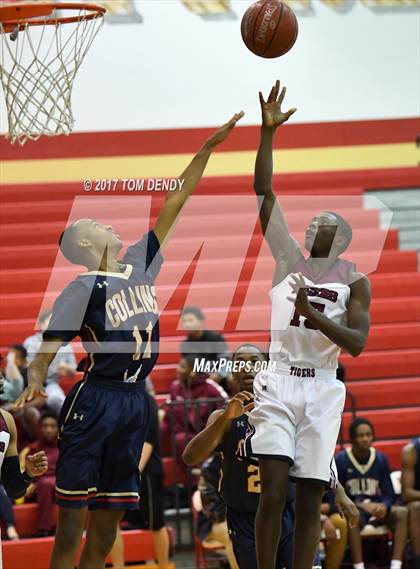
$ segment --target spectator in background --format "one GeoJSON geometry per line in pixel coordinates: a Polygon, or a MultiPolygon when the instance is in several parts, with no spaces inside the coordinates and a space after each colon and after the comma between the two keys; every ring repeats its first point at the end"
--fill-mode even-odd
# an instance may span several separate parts
{"type": "Polygon", "coordinates": [[[325,569],[340,569],[347,545],[348,529],[348,523],[346,519],[341,516],[335,503],[335,494],[330,490],[324,495],[321,507],[321,525],[325,534],[325,538],[327,543],[326,548],[325,569]]]}
{"type": "Polygon", "coordinates": [[[358,507],[360,514],[359,523],[357,527],[349,529],[349,541],[353,562],[355,569],[364,569],[362,548],[361,529],[368,524],[375,526],[380,525],[385,525],[394,531],[393,551],[391,565],[391,569],[401,569],[407,538],[407,507],[393,505],[394,499],[394,493],[390,473],[390,468],[386,456],[372,446],[374,438],[374,429],[371,422],[363,418],[357,418],[350,424],[349,435],[352,447],[342,451],[336,456],[336,461],[339,480],[344,487],[348,495],[358,507]]]}
{"type": "MultiPolygon", "coordinates": [[[[152,531],[156,557],[158,562],[157,567],[161,569],[173,568],[173,564],[169,564],[170,540],[164,518],[164,470],[160,452],[159,427],[158,410],[153,397],[149,394],[151,409],[151,419],[148,433],[145,439],[139,465],[139,470],[141,474],[141,483],[140,506],[138,510],[127,511],[122,519],[127,521],[134,526],[152,531]]],[[[119,530],[111,553],[114,569],[124,568],[124,544],[119,530]]]]}
{"type": "Polygon", "coordinates": [[[1,396],[2,401],[13,404],[27,385],[27,352],[23,345],[16,344],[10,346],[6,358],[6,365],[4,373],[4,383],[3,392],[1,396]]]}
{"type": "MultiPolygon", "coordinates": [[[[183,328],[187,334],[187,338],[181,343],[180,351],[182,356],[193,357],[210,363],[219,361],[222,357],[227,359],[230,356],[226,342],[222,335],[214,331],[204,329],[204,323],[205,319],[204,314],[200,308],[192,306],[184,308],[181,314],[181,321],[183,328]]],[[[226,391],[227,385],[228,372],[221,365],[218,372],[210,372],[210,377],[215,381],[221,384],[226,391]]]]}
{"type": "Polygon", "coordinates": [[[407,506],[409,513],[409,531],[414,564],[414,569],[420,569],[420,437],[414,439],[402,449],[402,497],[407,506]]]}
{"type": "Polygon", "coordinates": [[[10,540],[18,540],[19,538],[15,525],[16,525],[14,516],[13,507],[13,503],[7,494],[2,483],[0,483],[0,521],[5,525],[7,538],[10,540]]]}
{"type": "Polygon", "coordinates": [[[38,513],[38,536],[43,537],[50,535],[54,535],[55,531],[54,507],[55,501],[56,466],[58,458],[58,435],[59,433],[57,417],[53,414],[44,414],[40,420],[40,440],[22,451],[21,456],[21,461],[29,453],[33,454],[42,451],[46,453],[48,460],[48,468],[47,472],[35,480],[33,484],[29,487],[26,496],[29,498],[35,494],[37,503],[39,504],[38,513]]]}
{"type": "Polygon", "coordinates": [[[207,374],[193,372],[194,362],[194,357],[182,357],[178,365],[176,379],[171,385],[168,402],[173,405],[166,404],[161,413],[161,437],[166,438],[173,434],[175,441],[177,456],[181,457],[185,447],[191,438],[205,427],[208,417],[216,408],[220,407],[227,398],[227,393],[216,382],[209,378],[207,374]],[[188,401],[193,401],[199,399],[214,399],[215,401],[207,403],[188,405],[188,401]]]}
{"type": "Polygon", "coordinates": [[[219,455],[212,456],[203,464],[198,488],[201,496],[202,510],[198,512],[196,532],[201,541],[215,541],[219,542],[225,546],[230,569],[239,569],[234,553],[232,543],[229,536],[229,532],[226,519],[226,506],[220,495],[218,490],[221,467],[222,467],[221,460],[219,455]]]}
{"type": "MultiPolygon", "coordinates": [[[[59,384],[59,379],[61,375],[73,374],[76,370],[77,364],[71,344],[61,346],[56,356],[50,364],[46,381],[47,404],[52,413],[58,416],[63,402],[65,398],[65,395],[59,384]]],[[[38,352],[42,342],[42,334],[47,329],[52,313],[51,309],[42,312],[39,318],[38,323],[39,332],[26,338],[23,343],[27,351],[27,359],[29,365],[38,352]]]]}

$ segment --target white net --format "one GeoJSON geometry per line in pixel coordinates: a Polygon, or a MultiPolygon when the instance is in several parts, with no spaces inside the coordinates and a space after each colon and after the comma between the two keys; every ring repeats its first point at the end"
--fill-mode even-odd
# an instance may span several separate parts
{"type": "Polygon", "coordinates": [[[93,41],[103,24],[103,14],[99,13],[95,18],[87,19],[92,13],[81,7],[77,9],[78,21],[70,23],[61,23],[56,8],[48,18],[56,20],[53,24],[32,26],[27,23],[18,27],[11,33],[6,33],[7,26],[0,23],[1,48],[0,78],[5,98],[8,120],[8,138],[12,144],[18,141],[22,146],[28,139],[37,140],[41,135],[53,136],[64,134],[68,135],[72,130],[74,122],[71,106],[71,99],[73,83],[78,70],[93,41]]]}

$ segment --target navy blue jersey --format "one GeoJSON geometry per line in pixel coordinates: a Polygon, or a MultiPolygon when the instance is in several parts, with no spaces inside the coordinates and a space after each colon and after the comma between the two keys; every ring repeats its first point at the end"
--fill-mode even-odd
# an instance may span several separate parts
{"type": "Polygon", "coordinates": [[[371,447],[368,459],[364,464],[358,462],[353,453],[351,448],[342,451],[335,457],[338,473],[338,477],[340,482],[344,487],[348,495],[356,504],[368,500],[375,502],[381,502],[390,507],[394,500],[394,493],[392,483],[390,476],[390,469],[388,460],[383,453],[371,447]]]}
{"type": "Polygon", "coordinates": [[[163,259],[160,253],[160,244],[154,231],[149,231],[136,243],[129,247],[120,265],[121,271],[114,273],[99,271],[93,271],[81,274],[65,288],[55,302],[51,320],[47,330],[43,334],[44,338],[53,337],[60,337],[67,343],[79,335],[88,354],[88,359],[85,371],[90,374],[122,382],[134,382],[142,380],[151,372],[158,355],[159,331],[157,299],[154,283],[161,266],[163,259]]]}
{"type": "MultiPolygon", "coordinates": [[[[218,449],[222,458],[222,466],[220,484],[220,492],[223,499],[227,506],[236,510],[256,513],[258,506],[261,490],[260,476],[258,464],[251,463],[239,458],[242,454],[241,449],[244,443],[248,427],[248,415],[244,413],[241,417],[232,420],[230,429],[226,434],[223,441],[218,449]]],[[[289,484],[288,502],[292,502],[294,498],[293,485],[289,484]]]]}
{"type": "Polygon", "coordinates": [[[420,492],[420,437],[416,438],[418,439],[413,439],[412,443],[413,443],[416,453],[415,478],[414,487],[415,490],[419,490],[420,492]]]}

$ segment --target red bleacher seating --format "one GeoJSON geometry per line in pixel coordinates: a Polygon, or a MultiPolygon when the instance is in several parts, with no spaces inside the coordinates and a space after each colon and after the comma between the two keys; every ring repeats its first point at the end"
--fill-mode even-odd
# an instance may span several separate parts
{"type": "MultiPolygon", "coordinates": [[[[399,466],[401,447],[407,439],[419,432],[420,376],[420,357],[418,348],[420,283],[416,251],[398,251],[398,232],[392,229],[387,236],[377,269],[370,277],[373,295],[371,332],[365,352],[356,359],[344,354],[341,359],[345,365],[347,388],[355,397],[359,413],[373,420],[377,431],[377,447],[386,451],[394,468],[399,466]]],[[[238,199],[239,194],[249,195],[249,178],[204,179],[202,186],[205,194],[233,193],[224,204],[231,204],[221,212],[217,202],[209,202],[205,215],[192,207],[179,224],[182,233],[174,235],[173,256],[165,265],[165,283],[158,284],[159,296],[173,293],[161,319],[162,350],[152,378],[162,404],[174,378],[182,331],[178,329],[179,311],[185,300],[188,289],[188,278],[198,265],[194,262],[175,291],[171,291],[171,283],[183,273],[188,261],[189,238],[199,229],[214,246],[228,226],[230,237],[224,238],[223,259],[219,259],[218,247],[209,248],[209,255],[199,266],[202,284],[193,285],[209,303],[206,311],[208,327],[212,328],[212,318],[220,316],[228,294],[234,291],[236,300],[246,293],[262,238],[255,211],[250,211],[245,200],[238,199]],[[257,225],[239,283],[233,282],[227,270],[236,260],[237,247],[243,238],[249,239],[249,229],[257,225]],[[176,349],[165,350],[169,344],[176,349]]],[[[3,203],[0,213],[0,252],[10,260],[0,275],[1,346],[18,342],[31,332],[42,302],[51,304],[61,287],[77,273],[77,269],[67,266],[57,271],[54,287],[44,299],[56,253],[56,242],[65,225],[74,196],[82,194],[79,184],[27,185],[17,188],[10,186],[2,188],[3,203]]],[[[357,197],[344,214],[350,221],[361,240],[354,250],[354,258],[363,263],[371,254],[370,250],[384,236],[379,227],[377,211],[356,209],[362,204],[362,186],[354,183],[355,176],[335,173],[329,177],[300,175],[293,180],[293,189],[303,188],[302,194],[319,193],[324,196],[311,196],[311,206],[323,207],[325,194],[352,194],[357,197]]],[[[263,313],[268,325],[270,312],[267,293],[271,285],[273,259],[264,255],[259,261],[258,279],[251,281],[262,292],[258,305],[252,305],[249,311],[250,319],[260,319],[263,313]]],[[[129,211],[114,211],[112,199],[99,197],[102,214],[109,213],[109,221],[120,228],[126,240],[133,240],[138,232],[138,219],[129,211]]],[[[268,339],[267,329],[235,331],[226,326],[224,333],[231,349],[246,340],[266,347],[268,339]]],[[[302,218],[311,214],[308,207],[302,207],[302,196],[287,195],[289,228],[297,235],[302,231],[302,218]]],[[[172,457],[165,459],[165,481],[168,486],[174,482],[172,457]]],[[[153,199],[152,212],[154,217],[163,198],[153,199]]],[[[400,180],[395,172],[394,183],[403,187],[406,182],[403,171],[400,180]]],[[[239,301],[229,311],[229,318],[237,317],[239,301]]],[[[347,403],[343,433],[347,429],[350,416],[347,403]]],[[[76,378],[62,383],[67,393],[76,378]]],[[[368,177],[374,187],[380,187],[380,179],[368,177]]],[[[182,480],[182,468],[176,475],[182,480]]]]}

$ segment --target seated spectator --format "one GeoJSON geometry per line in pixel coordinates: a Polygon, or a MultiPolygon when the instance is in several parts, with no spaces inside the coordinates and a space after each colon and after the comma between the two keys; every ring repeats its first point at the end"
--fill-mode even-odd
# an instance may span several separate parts
{"type": "MultiPolygon", "coordinates": [[[[151,406],[151,420],[149,430],[144,443],[139,465],[141,477],[140,509],[127,511],[122,519],[127,521],[133,526],[143,529],[151,530],[153,538],[158,569],[173,568],[173,564],[169,564],[170,540],[164,518],[164,471],[160,451],[159,428],[158,412],[156,404],[152,396],[148,395],[151,406]]],[[[124,544],[119,530],[111,555],[115,569],[124,568],[124,544]]]]}
{"type": "Polygon", "coordinates": [[[12,540],[18,540],[19,538],[15,525],[16,525],[14,516],[13,507],[13,502],[7,494],[2,483],[0,483],[0,521],[6,526],[6,531],[7,539],[12,540]]]}
{"type": "Polygon", "coordinates": [[[323,498],[323,502],[321,506],[321,526],[325,533],[326,545],[325,569],[340,569],[347,545],[348,527],[347,520],[340,515],[336,506],[334,493],[329,489],[323,498]]]}
{"type": "Polygon", "coordinates": [[[362,546],[361,529],[368,524],[375,526],[384,525],[394,531],[393,549],[391,565],[391,569],[401,569],[407,538],[407,507],[393,505],[394,494],[388,461],[385,455],[373,447],[374,433],[373,425],[367,419],[357,418],[350,424],[349,435],[352,447],[342,451],[336,456],[336,461],[339,480],[344,487],[348,495],[358,507],[360,515],[358,527],[349,529],[349,541],[352,558],[355,569],[364,569],[362,546]]]}
{"type": "MultiPolygon", "coordinates": [[[[191,357],[211,363],[219,361],[223,357],[229,357],[229,351],[224,337],[220,334],[214,331],[204,329],[205,318],[201,309],[197,307],[192,306],[184,308],[181,314],[181,320],[183,328],[187,334],[187,338],[181,343],[180,351],[182,356],[191,357]]],[[[217,372],[208,372],[210,377],[215,381],[222,384],[226,391],[228,372],[221,366],[217,372]]]]}
{"type": "MultiPolygon", "coordinates": [[[[65,398],[65,395],[59,384],[59,379],[61,375],[73,374],[76,370],[77,364],[71,344],[63,345],[58,351],[57,354],[49,366],[46,382],[46,390],[48,397],[47,404],[51,412],[58,416],[63,402],[65,398]]],[[[29,364],[32,361],[40,348],[42,341],[42,334],[48,326],[51,316],[51,310],[47,310],[42,312],[39,318],[38,323],[39,332],[26,338],[23,343],[27,351],[27,360],[29,364]]]]}
{"type": "Polygon", "coordinates": [[[27,352],[23,345],[17,344],[10,346],[6,358],[6,366],[4,372],[4,377],[3,392],[1,395],[1,400],[6,403],[14,403],[24,389],[27,385],[27,352]]]}
{"type": "Polygon", "coordinates": [[[207,460],[202,467],[199,483],[199,489],[203,508],[198,514],[196,531],[201,541],[217,541],[224,545],[226,549],[226,553],[229,563],[230,569],[239,569],[233,550],[232,543],[230,539],[226,518],[226,505],[219,494],[218,490],[221,466],[221,460],[218,454],[207,460]]]}
{"type": "Polygon", "coordinates": [[[44,414],[40,420],[40,441],[22,451],[21,456],[21,461],[29,452],[36,453],[42,451],[46,453],[48,460],[48,470],[33,483],[28,489],[26,496],[30,499],[34,494],[39,505],[38,512],[38,535],[44,537],[55,533],[54,511],[55,497],[56,466],[58,458],[58,435],[59,433],[57,417],[52,414],[44,414]]]}
{"type": "Polygon", "coordinates": [[[216,408],[220,407],[227,398],[227,393],[215,382],[205,374],[193,372],[194,359],[190,357],[182,357],[178,365],[176,379],[171,385],[168,404],[164,406],[161,416],[161,437],[166,437],[173,433],[175,441],[177,456],[180,457],[188,441],[205,427],[208,417],[216,408]],[[187,403],[199,399],[214,399],[215,401],[198,405],[187,403]]]}
{"type": "Polygon", "coordinates": [[[414,569],[420,569],[420,436],[404,447],[402,453],[402,497],[409,511],[409,532],[414,564],[414,569]]]}

